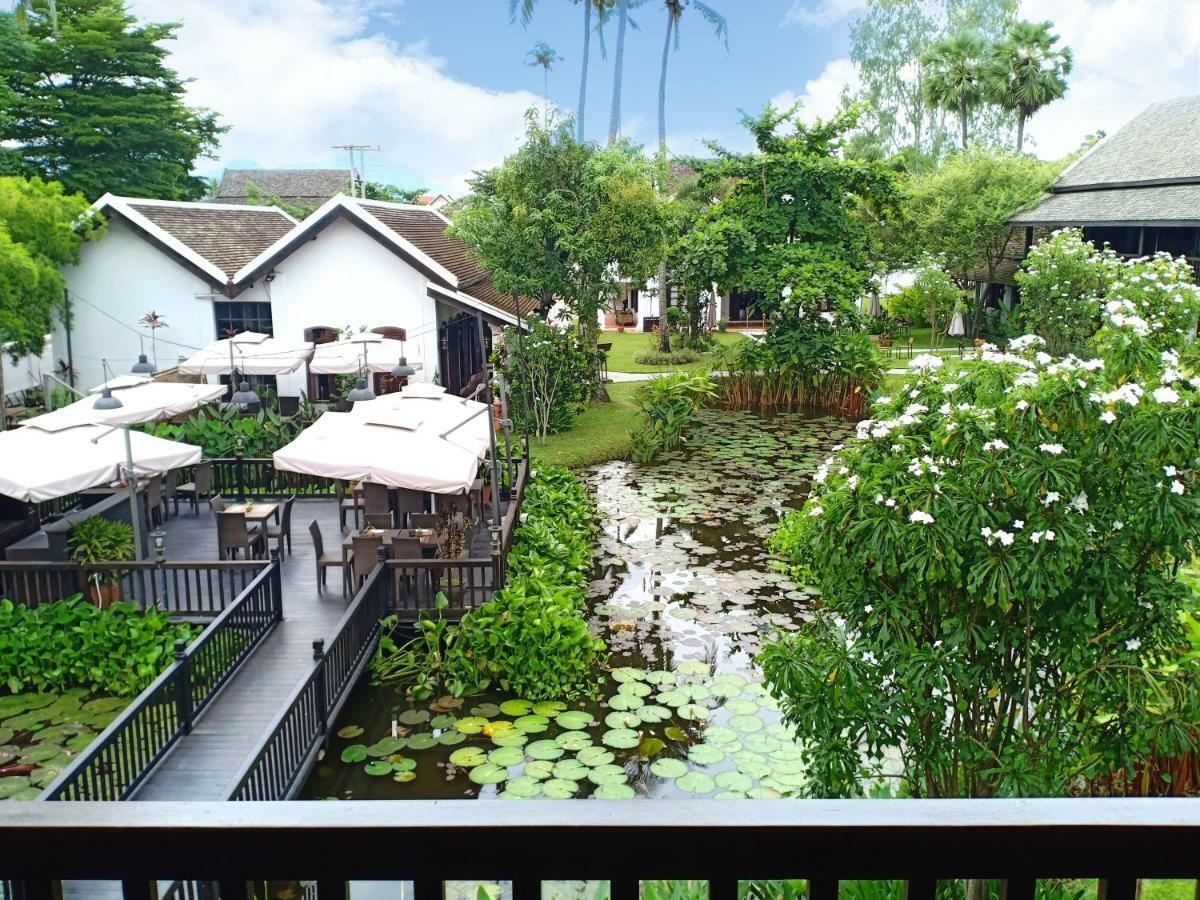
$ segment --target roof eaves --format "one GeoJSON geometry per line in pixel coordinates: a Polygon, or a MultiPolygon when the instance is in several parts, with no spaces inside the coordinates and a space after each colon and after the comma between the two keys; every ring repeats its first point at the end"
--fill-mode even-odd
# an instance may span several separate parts
{"type": "Polygon", "coordinates": [[[516,316],[477,298],[460,290],[449,290],[437,285],[431,284],[428,287],[429,293],[435,293],[444,298],[475,309],[496,320],[514,326],[520,324],[522,328],[528,328],[524,323],[520,323],[516,316]]]}
{"type": "Polygon", "coordinates": [[[137,198],[125,198],[106,193],[93,204],[92,208],[98,211],[110,208],[116,211],[174,252],[211,277],[222,286],[230,282],[230,277],[223,271],[206,258],[131,207],[130,202],[142,202],[137,198]]]}

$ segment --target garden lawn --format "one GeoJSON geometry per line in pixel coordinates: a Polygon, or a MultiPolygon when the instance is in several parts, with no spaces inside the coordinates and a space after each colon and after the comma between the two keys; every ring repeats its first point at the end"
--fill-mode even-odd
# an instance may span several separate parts
{"type": "MultiPolygon", "coordinates": [[[[657,351],[658,335],[653,333],[604,331],[597,340],[601,343],[612,343],[612,348],[608,354],[608,370],[612,372],[633,373],[657,373],[675,371],[690,371],[707,369],[714,366],[716,353],[705,353],[698,362],[678,366],[650,366],[634,362],[635,357],[648,352],[657,351]]],[[[718,332],[714,336],[720,346],[730,346],[747,339],[744,335],[728,332],[718,332]]]]}
{"type": "Polygon", "coordinates": [[[592,404],[583,412],[569,431],[548,436],[544,442],[538,437],[530,437],[531,456],[534,460],[575,468],[628,457],[631,451],[630,430],[638,420],[638,412],[632,399],[641,382],[607,384],[610,402],[592,404]]]}

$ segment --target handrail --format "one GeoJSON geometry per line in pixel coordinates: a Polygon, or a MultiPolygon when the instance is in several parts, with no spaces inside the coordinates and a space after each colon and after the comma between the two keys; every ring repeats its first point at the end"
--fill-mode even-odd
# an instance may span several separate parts
{"type": "Polygon", "coordinates": [[[909,900],[935,900],[938,879],[976,878],[1007,879],[1006,897],[1033,900],[1039,878],[1102,878],[1106,900],[1135,900],[1138,878],[1195,878],[1200,875],[1200,799],[835,800],[663,800],[613,801],[364,801],[289,803],[12,804],[0,820],[0,877],[23,881],[31,897],[49,897],[56,879],[124,879],[127,898],[144,897],[146,881],[159,878],[207,879],[221,883],[221,900],[246,900],[246,882],[265,878],[315,880],[321,900],[345,900],[348,880],[413,880],[416,900],[441,897],[445,879],[511,879],[513,898],[540,897],[540,880],[609,880],[613,900],[637,899],[639,879],[707,879],[713,900],[737,898],[739,879],[808,879],[808,900],[836,899],[839,880],[904,879],[909,900]],[[139,852],[113,852],[117,844],[139,852]]]}
{"type": "Polygon", "coordinates": [[[39,799],[96,801],[129,799],[165,754],[184,735],[190,732],[194,721],[275,624],[282,620],[281,564],[273,552],[272,561],[188,648],[177,642],[175,662],[161,674],[48,786],[39,799]]]}
{"type": "Polygon", "coordinates": [[[298,790],[326,735],[329,723],[335,720],[351,689],[366,666],[379,638],[381,621],[391,603],[389,578],[382,551],[380,559],[348,606],[327,647],[323,641],[314,641],[314,668],[300,682],[288,703],[272,724],[258,749],[232,780],[228,796],[232,800],[290,800],[298,790]]]}

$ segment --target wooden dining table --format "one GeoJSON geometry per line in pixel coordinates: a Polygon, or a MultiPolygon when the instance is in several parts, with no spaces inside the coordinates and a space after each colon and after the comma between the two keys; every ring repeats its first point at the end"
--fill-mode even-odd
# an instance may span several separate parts
{"type": "Polygon", "coordinates": [[[248,522],[266,525],[267,520],[273,518],[278,525],[280,504],[273,502],[245,502],[226,505],[225,511],[243,514],[248,522]]]}
{"type": "Polygon", "coordinates": [[[343,571],[348,569],[350,555],[353,549],[353,541],[356,536],[380,537],[382,544],[388,545],[394,537],[409,538],[414,538],[420,541],[423,558],[432,558],[436,556],[438,551],[438,536],[435,530],[429,529],[353,529],[343,540],[341,544],[343,571]]]}

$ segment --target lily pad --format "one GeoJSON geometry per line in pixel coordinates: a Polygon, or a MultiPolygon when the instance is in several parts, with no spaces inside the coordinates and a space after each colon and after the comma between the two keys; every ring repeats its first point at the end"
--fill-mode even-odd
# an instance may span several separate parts
{"type": "Polygon", "coordinates": [[[591,714],[583,711],[568,711],[560,714],[556,717],[555,722],[559,727],[570,730],[580,730],[588,728],[594,721],[591,714]]]}
{"type": "MultiPolygon", "coordinates": [[[[355,725],[348,725],[338,730],[337,735],[344,739],[352,739],[360,736],[365,732],[362,727],[355,725]]],[[[0,740],[0,744],[5,741],[0,740]]]]}
{"type": "Polygon", "coordinates": [[[678,715],[682,718],[695,721],[703,721],[707,720],[709,716],[709,712],[706,707],[696,704],[687,704],[680,707],[677,711],[678,715]]]}
{"type": "Polygon", "coordinates": [[[496,704],[488,702],[484,702],[472,707],[470,711],[470,716],[478,718],[492,718],[498,715],[500,711],[500,707],[496,704]]]}
{"type": "Polygon", "coordinates": [[[707,676],[711,670],[708,664],[698,660],[684,660],[676,665],[676,672],[681,675],[690,676],[707,676]]]}
{"type": "Polygon", "coordinates": [[[722,746],[727,746],[736,745],[740,740],[739,734],[731,729],[720,726],[713,726],[706,729],[704,733],[706,742],[722,746]]]}
{"type": "Polygon", "coordinates": [[[525,755],[521,748],[517,747],[500,747],[491,751],[488,755],[488,761],[494,764],[508,767],[517,765],[524,761],[525,755]]]}
{"type": "Polygon", "coordinates": [[[582,750],[577,754],[576,759],[583,764],[590,767],[594,767],[607,764],[612,763],[615,758],[614,754],[610,751],[602,747],[596,746],[591,746],[582,750]]]}
{"type": "Polygon", "coordinates": [[[726,751],[715,745],[706,743],[691,746],[688,751],[688,756],[691,761],[699,765],[712,765],[723,761],[726,756],[726,751]]]}
{"type": "Polygon", "coordinates": [[[429,723],[430,727],[436,729],[444,729],[453,728],[457,720],[455,716],[445,713],[433,717],[429,723]]]}
{"type": "Polygon", "coordinates": [[[691,771],[681,776],[675,780],[675,785],[678,789],[687,793],[702,794],[710,793],[715,790],[716,784],[713,778],[701,772],[691,771]]]}
{"type": "Polygon", "coordinates": [[[449,762],[454,765],[465,768],[471,768],[482,764],[487,761],[487,754],[483,749],[473,746],[468,746],[456,750],[449,755],[449,762]]]}
{"type": "Polygon", "coordinates": [[[419,725],[429,721],[431,717],[429,710],[419,709],[409,709],[400,713],[398,717],[398,721],[403,724],[410,726],[419,725]]]}
{"type": "Polygon", "coordinates": [[[619,683],[628,683],[646,680],[648,674],[645,670],[631,667],[623,667],[617,669],[612,672],[612,678],[619,683]]]}
{"type": "Polygon", "coordinates": [[[440,745],[447,746],[457,745],[467,740],[467,735],[455,730],[449,730],[443,732],[437,736],[437,741],[440,745]]]}
{"type": "Polygon", "coordinates": [[[567,731],[559,734],[554,740],[557,745],[567,751],[572,752],[576,752],[585,748],[592,744],[591,736],[587,732],[581,731],[567,731]]]}
{"type": "Polygon", "coordinates": [[[573,796],[578,790],[578,786],[577,782],[571,780],[554,778],[542,783],[542,796],[551,799],[567,799],[573,796]]]}
{"type": "Polygon", "coordinates": [[[427,750],[439,744],[438,738],[430,732],[421,732],[407,737],[407,747],[414,750],[427,750]]]}
{"type": "Polygon", "coordinates": [[[645,701],[639,696],[623,694],[617,694],[610,698],[608,702],[610,707],[615,710],[627,711],[639,709],[645,705],[645,701]]]}
{"type": "Polygon", "coordinates": [[[9,776],[0,779],[0,800],[12,798],[30,786],[30,779],[25,776],[9,776]]]}
{"type": "Polygon", "coordinates": [[[669,726],[664,729],[664,733],[667,738],[674,741],[686,741],[688,737],[687,733],[682,729],[676,726],[669,726]]]}
{"type": "Polygon", "coordinates": [[[369,775],[378,777],[381,776],[393,774],[393,770],[390,763],[381,760],[377,760],[369,763],[364,766],[364,771],[369,775]]]}
{"type": "Polygon", "coordinates": [[[646,673],[645,680],[649,683],[662,686],[669,685],[675,685],[677,682],[677,677],[675,673],[667,670],[657,670],[646,673]]]}
{"type": "Polygon", "coordinates": [[[537,760],[555,760],[562,757],[565,751],[555,740],[540,740],[528,744],[525,749],[525,754],[531,758],[537,760]]]}
{"type": "Polygon", "coordinates": [[[534,702],[523,699],[512,699],[502,702],[499,708],[502,713],[509,716],[522,716],[530,713],[534,702]]]}
{"type": "Polygon", "coordinates": [[[688,772],[688,766],[684,761],[672,758],[660,758],[652,762],[650,766],[651,773],[661,778],[668,779],[675,779],[680,777],[688,772]]]}
{"type": "Polygon", "coordinates": [[[343,749],[340,756],[342,762],[350,764],[365,761],[368,755],[368,749],[366,745],[360,744],[352,744],[343,749]]]}
{"type": "Polygon", "coordinates": [[[606,764],[592,769],[588,772],[587,777],[592,783],[598,786],[613,783],[623,783],[627,781],[627,775],[623,767],[613,764],[606,764]]]}
{"type": "Polygon", "coordinates": [[[548,729],[549,720],[546,716],[533,714],[522,716],[515,720],[514,727],[518,730],[526,734],[534,734],[543,732],[548,729]]]}
{"type": "Polygon", "coordinates": [[[652,692],[652,688],[647,684],[636,681],[629,681],[631,682],[622,683],[618,689],[618,693],[629,696],[646,697],[652,692]]]}
{"type": "Polygon", "coordinates": [[[665,742],[655,737],[647,736],[642,738],[637,747],[639,757],[644,760],[652,759],[665,749],[665,742]]]}
{"type": "Polygon", "coordinates": [[[641,719],[638,713],[615,711],[608,714],[605,718],[605,723],[610,729],[629,728],[637,728],[641,723],[641,719]]]}
{"type": "Polygon", "coordinates": [[[629,749],[637,746],[640,740],[640,736],[638,732],[631,729],[623,728],[618,728],[606,732],[601,738],[601,742],[607,746],[619,749],[629,749]]]}
{"type": "Polygon", "coordinates": [[[594,798],[604,800],[622,800],[633,799],[636,795],[632,787],[623,783],[606,783],[596,789],[593,795],[594,798]]]}
{"type": "Polygon", "coordinates": [[[480,716],[468,716],[457,720],[454,727],[459,731],[468,735],[481,733],[488,722],[487,718],[480,716]]]}
{"type": "Polygon", "coordinates": [[[368,755],[378,758],[389,756],[404,748],[407,742],[401,738],[384,737],[372,745],[367,748],[368,755]]]}
{"type": "Polygon", "coordinates": [[[755,732],[761,730],[764,726],[763,721],[756,716],[742,715],[731,717],[728,723],[730,727],[743,732],[755,732]]]}
{"type": "Polygon", "coordinates": [[[637,714],[643,723],[657,723],[665,721],[671,717],[672,713],[668,708],[656,705],[644,705],[637,710],[637,714]]]}
{"type": "Polygon", "coordinates": [[[539,701],[532,706],[531,711],[535,715],[552,718],[567,709],[567,705],[564,701],[551,700],[549,701],[539,701]]]}
{"type": "Polygon", "coordinates": [[[586,778],[590,769],[576,759],[563,759],[554,764],[552,772],[554,778],[574,781],[578,781],[586,778]]]}
{"type": "Polygon", "coordinates": [[[753,779],[749,776],[743,773],[735,771],[726,771],[717,774],[714,779],[717,786],[729,791],[745,792],[753,786],[753,779]]]}
{"type": "Polygon", "coordinates": [[[488,762],[470,769],[469,778],[472,782],[482,785],[499,783],[505,780],[508,774],[508,768],[488,762]]]}
{"type": "Polygon", "coordinates": [[[410,758],[405,758],[397,759],[394,757],[390,760],[391,766],[393,771],[398,773],[403,772],[409,772],[415,770],[417,766],[417,761],[410,758]]]}
{"type": "Polygon", "coordinates": [[[763,787],[757,787],[746,792],[747,796],[752,799],[782,799],[782,794],[774,789],[763,787]]]}
{"type": "Polygon", "coordinates": [[[529,739],[525,733],[515,730],[499,735],[492,738],[492,743],[499,747],[520,747],[525,745],[529,739]]]}
{"type": "Polygon", "coordinates": [[[392,780],[397,783],[407,783],[416,779],[416,773],[413,771],[402,771],[404,772],[399,772],[393,775],[392,780]]]}
{"type": "Polygon", "coordinates": [[[508,781],[501,797],[510,797],[518,799],[531,799],[542,794],[542,783],[531,777],[523,776],[508,781]]]}
{"type": "Polygon", "coordinates": [[[534,760],[526,764],[524,768],[524,775],[541,780],[550,778],[555,764],[544,760],[534,760]]]}

